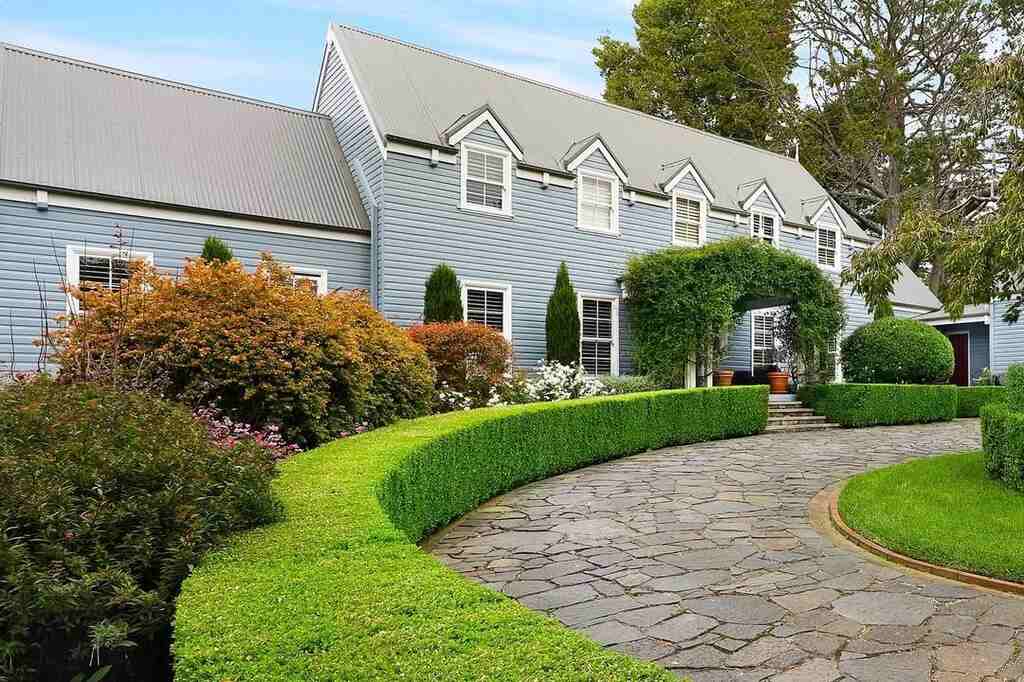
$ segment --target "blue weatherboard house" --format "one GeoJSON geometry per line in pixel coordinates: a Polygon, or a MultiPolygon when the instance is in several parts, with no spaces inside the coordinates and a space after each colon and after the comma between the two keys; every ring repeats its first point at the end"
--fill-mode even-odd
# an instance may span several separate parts
{"type": "MultiPolygon", "coordinates": [[[[267,250],[321,290],[365,289],[386,318],[405,326],[421,320],[424,282],[435,265],[446,261],[460,276],[466,317],[501,331],[512,343],[519,366],[533,366],[544,357],[545,309],[560,261],[567,262],[578,295],[582,324],[581,361],[589,373],[631,373],[629,310],[618,282],[629,256],[674,245],[693,246],[737,236],[752,236],[815,261],[834,281],[854,253],[874,243],[796,160],[360,29],[331,25],[311,112],[4,45],[0,49],[0,359],[22,370],[35,367],[41,322],[78,305],[61,291],[60,280],[115,285],[127,258],[143,258],[171,271],[199,253],[207,235],[219,236],[249,265],[267,250]]],[[[1024,359],[1024,328],[1002,324],[997,304],[956,323],[945,318],[937,298],[907,269],[892,295],[896,314],[932,322],[955,340],[960,382],[1024,359]]],[[[726,367],[749,372],[774,363],[773,309],[748,313],[730,337],[726,367]]],[[[847,333],[871,320],[863,300],[846,290],[847,333]]]]}

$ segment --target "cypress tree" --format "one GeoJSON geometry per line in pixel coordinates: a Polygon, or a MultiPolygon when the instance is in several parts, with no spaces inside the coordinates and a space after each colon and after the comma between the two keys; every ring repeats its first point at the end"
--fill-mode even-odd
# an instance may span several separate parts
{"type": "Polygon", "coordinates": [[[222,240],[214,236],[208,236],[205,240],[201,256],[203,260],[209,264],[230,262],[233,258],[233,254],[229,246],[222,240]]]}
{"type": "Polygon", "coordinates": [[[562,262],[557,273],[555,286],[548,303],[546,318],[546,361],[566,364],[579,363],[580,324],[576,293],[571,283],[566,263],[562,262]]]}
{"type": "Polygon", "coordinates": [[[442,263],[433,270],[425,285],[424,306],[423,318],[425,323],[463,321],[463,312],[460,285],[454,270],[446,264],[442,263]]]}

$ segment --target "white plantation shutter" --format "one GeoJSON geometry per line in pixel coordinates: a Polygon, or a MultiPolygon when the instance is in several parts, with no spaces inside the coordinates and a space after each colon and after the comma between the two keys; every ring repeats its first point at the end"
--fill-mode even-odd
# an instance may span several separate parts
{"type": "Polygon", "coordinates": [[[614,231],[613,217],[614,213],[614,187],[611,179],[581,174],[579,178],[580,206],[580,214],[579,221],[581,226],[609,232],[614,231]]]}
{"type": "Polygon", "coordinates": [[[675,204],[674,241],[679,243],[699,245],[702,216],[702,203],[698,200],[678,196],[674,197],[675,204]]]}
{"type": "Polygon", "coordinates": [[[502,211],[506,205],[504,197],[506,184],[505,169],[505,157],[501,154],[488,152],[483,150],[467,147],[465,151],[466,155],[466,187],[465,191],[467,204],[502,211]]]}
{"type": "Polygon", "coordinates": [[[755,213],[752,214],[753,236],[773,244],[775,239],[776,221],[774,216],[765,214],[755,213]]]}
{"type": "Polygon", "coordinates": [[[753,360],[754,368],[774,364],[775,356],[775,319],[773,313],[753,313],[753,360]]]}
{"type": "Polygon", "coordinates": [[[505,305],[505,291],[493,289],[466,288],[466,321],[485,325],[497,331],[504,333],[505,325],[505,317],[504,313],[505,305]]]}
{"type": "MultiPolygon", "coordinates": [[[[140,260],[152,264],[153,253],[134,252],[129,249],[96,248],[76,245],[68,245],[66,251],[66,273],[68,285],[88,288],[102,288],[115,290],[120,288],[123,282],[131,277],[131,260],[140,260]]],[[[82,309],[81,302],[70,294],[67,299],[69,313],[79,313],[82,309]]]]}
{"type": "Polygon", "coordinates": [[[818,228],[817,233],[817,260],[818,264],[828,267],[836,268],[837,260],[837,234],[835,230],[824,228],[818,228]]]}
{"type": "Polygon", "coordinates": [[[613,301],[609,300],[582,298],[580,304],[581,326],[581,364],[587,374],[611,374],[614,366],[613,358],[616,330],[616,321],[613,301]]]}

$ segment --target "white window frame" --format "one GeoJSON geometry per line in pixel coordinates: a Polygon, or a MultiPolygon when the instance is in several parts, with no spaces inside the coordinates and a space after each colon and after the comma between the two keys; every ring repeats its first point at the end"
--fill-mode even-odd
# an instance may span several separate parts
{"type": "MultiPolygon", "coordinates": [[[[755,341],[756,337],[756,326],[755,317],[759,315],[773,315],[777,321],[779,314],[783,311],[783,307],[775,307],[750,311],[750,328],[751,332],[750,343],[750,365],[752,374],[756,372],[758,366],[755,362],[755,351],[757,348],[755,341]]],[[[778,353],[778,338],[777,331],[773,330],[773,353],[778,353]]],[[[784,363],[778,362],[776,357],[776,361],[761,366],[777,365],[781,371],[788,371],[784,363]]]]}
{"type": "Polygon", "coordinates": [[[608,301],[612,303],[612,318],[611,357],[611,376],[619,376],[619,297],[612,295],[583,292],[577,292],[577,303],[578,317],[580,321],[580,344],[578,356],[581,368],[582,366],[582,344],[584,340],[582,325],[584,299],[603,301],[608,301]]]}
{"type": "Polygon", "coordinates": [[[818,266],[822,269],[834,272],[839,272],[841,268],[842,240],[840,230],[836,227],[829,226],[818,224],[815,230],[815,259],[818,266]],[[835,240],[834,257],[834,263],[831,265],[821,262],[820,232],[832,232],[835,240]]]}
{"type": "MultiPolygon", "coordinates": [[[[93,247],[85,245],[66,245],[65,278],[68,286],[80,287],[80,257],[102,257],[111,258],[115,257],[130,261],[141,260],[150,265],[154,263],[154,256],[152,252],[144,252],[127,249],[115,249],[107,247],[93,247]]],[[[66,297],[67,314],[76,315],[80,313],[80,301],[69,292],[66,297]]]]}
{"type": "Polygon", "coordinates": [[[290,268],[294,279],[312,280],[317,282],[316,293],[321,296],[328,294],[328,269],[304,266],[292,265],[290,268]]]}
{"type": "Polygon", "coordinates": [[[510,151],[496,146],[464,141],[460,145],[461,170],[460,189],[460,209],[468,211],[485,213],[493,215],[506,216],[512,216],[512,155],[510,151]],[[501,156],[503,160],[502,208],[500,209],[468,203],[467,198],[468,166],[468,150],[472,150],[488,154],[501,156]]]}
{"type": "Polygon", "coordinates": [[[781,229],[781,217],[777,212],[766,210],[752,210],[750,215],[749,222],[750,236],[768,244],[767,240],[763,240],[763,235],[759,234],[755,231],[755,216],[759,216],[762,218],[767,217],[773,219],[773,239],[771,244],[777,248],[779,244],[781,229]]]}
{"type": "Polygon", "coordinates": [[[706,197],[692,193],[674,191],[672,195],[672,244],[678,246],[700,246],[705,244],[707,239],[706,233],[708,206],[706,197]],[[676,238],[677,206],[678,199],[683,199],[700,203],[700,216],[698,228],[698,242],[696,243],[681,241],[676,238]]]}
{"type": "Polygon", "coordinates": [[[584,170],[578,170],[576,182],[577,204],[577,226],[578,230],[601,234],[617,236],[620,234],[619,225],[620,180],[617,176],[596,171],[584,170]],[[583,205],[582,182],[585,177],[611,182],[611,213],[609,229],[605,229],[583,224],[583,205]]]}
{"type": "Polygon", "coordinates": [[[501,282],[477,280],[461,280],[461,300],[463,308],[463,321],[468,323],[468,289],[503,292],[503,325],[502,334],[508,341],[512,342],[512,286],[506,282],[501,282]]]}

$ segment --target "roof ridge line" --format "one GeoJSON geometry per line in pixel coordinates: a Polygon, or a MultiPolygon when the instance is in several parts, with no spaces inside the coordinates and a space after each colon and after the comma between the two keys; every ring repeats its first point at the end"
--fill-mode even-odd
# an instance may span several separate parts
{"type": "Polygon", "coordinates": [[[351,31],[413,49],[469,66],[482,69],[574,97],[674,127],[681,128],[706,137],[740,146],[799,164],[794,158],[787,155],[703,130],[681,123],[665,119],[596,98],[555,85],[527,77],[411,42],[358,27],[345,24],[331,22],[332,26],[351,31]]]}
{"type": "Polygon", "coordinates": [[[137,80],[193,93],[279,111],[318,118],[329,118],[321,113],[224,91],[158,77],[133,71],[36,49],[0,40],[0,48],[39,58],[97,71],[120,77],[137,80]]]}

